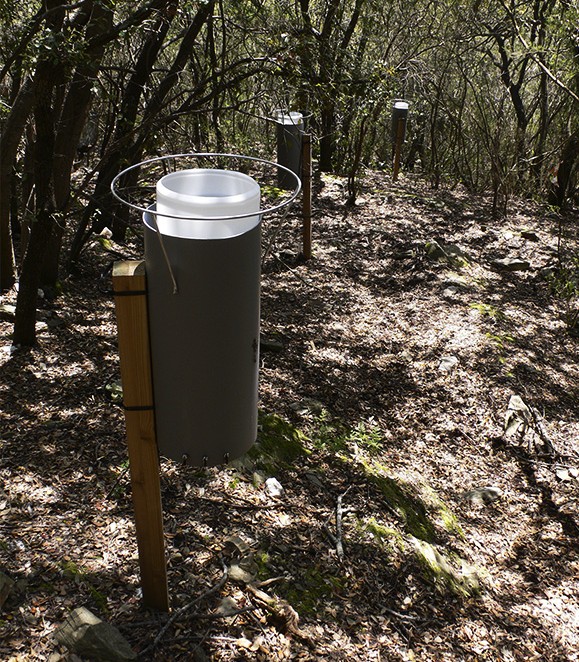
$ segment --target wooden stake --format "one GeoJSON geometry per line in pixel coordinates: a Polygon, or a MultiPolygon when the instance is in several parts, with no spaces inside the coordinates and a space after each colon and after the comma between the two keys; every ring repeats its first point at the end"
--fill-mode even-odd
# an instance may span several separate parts
{"type": "Polygon", "coordinates": [[[405,118],[399,118],[398,121],[396,138],[395,147],[394,159],[393,172],[393,181],[397,181],[400,165],[401,155],[401,151],[405,126],[405,118]]]}
{"type": "Polygon", "coordinates": [[[310,260],[312,253],[312,229],[311,225],[312,209],[312,167],[311,138],[310,134],[303,134],[302,139],[302,180],[303,190],[302,205],[303,227],[302,233],[303,241],[303,256],[305,260],[310,260]]]}
{"type": "Polygon", "coordinates": [[[163,530],[158,451],[156,441],[147,303],[145,266],[143,261],[116,262],[113,268],[113,285],[118,329],[120,362],[133,502],[144,605],[149,608],[169,612],[167,576],[163,530]]]}

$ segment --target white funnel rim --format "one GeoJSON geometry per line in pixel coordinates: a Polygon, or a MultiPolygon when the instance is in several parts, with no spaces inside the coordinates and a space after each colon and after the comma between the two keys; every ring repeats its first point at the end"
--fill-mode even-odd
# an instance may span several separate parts
{"type": "MultiPolygon", "coordinates": [[[[280,210],[292,203],[297,197],[301,190],[301,180],[292,170],[280,164],[257,157],[242,155],[218,153],[182,153],[152,158],[130,166],[120,172],[113,178],[110,188],[113,195],[118,201],[141,214],[147,213],[156,216],[162,215],[148,205],[142,206],[131,202],[122,196],[118,189],[119,184],[123,177],[135,170],[154,164],[162,163],[177,159],[213,158],[243,160],[279,169],[283,171],[293,178],[295,186],[288,198],[275,205],[246,213],[234,215],[228,214],[224,216],[210,216],[211,221],[244,219],[254,217],[258,214],[262,217],[280,210]]],[[[173,215],[172,217],[180,220],[203,221],[209,220],[207,216],[179,216],[173,215]]],[[[225,169],[224,172],[239,172],[225,169]]],[[[210,168],[204,170],[219,170],[210,168]]]]}
{"type": "MultiPolygon", "coordinates": [[[[246,205],[256,200],[259,205],[260,189],[258,184],[252,177],[237,171],[217,169],[204,169],[200,168],[179,170],[163,176],[156,184],[157,192],[157,197],[162,196],[165,202],[177,207],[184,206],[191,206],[205,208],[246,205]],[[184,193],[176,190],[180,180],[186,180],[190,185],[194,179],[206,180],[213,177],[214,182],[219,179],[224,183],[234,183],[238,192],[221,195],[210,195],[191,193],[184,193]]],[[[210,219],[214,221],[220,215],[203,215],[199,219],[210,219]]]]}

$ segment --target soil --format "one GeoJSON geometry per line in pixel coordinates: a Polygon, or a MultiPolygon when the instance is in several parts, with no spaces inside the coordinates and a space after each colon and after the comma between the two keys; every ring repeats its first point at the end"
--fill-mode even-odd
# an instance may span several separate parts
{"type": "Polygon", "coordinates": [[[140,245],[120,246],[103,240],[91,242],[76,273],[65,280],[57,298],[41,300],[36,348],[11,348],[13,291],[4,297],[0,336],[1,394],[0,475],[0,569],[15,582],[0,616],[0,659],[11,660],[85,660],[56,643],[54,633],[74,607],[84,606],[119,630],[143,660],[579,660],[579,457],[577,297],[578,212],[560,214],[527,200],[510,200],[507,218],[493,220],[491,200],[454,189],[432,190],[422,179],[406,173],[394,184],[387,173],[366,173],[356,205],[346,205],[345,179],[322,176],[314,187],[313,258],[302,260],[300,205],[281,222],[265,221],[262,291],[262,345],[260,373],[260,445],[249,457],[220,468],[192,468],[161,458],[161,479],[171,615],[146,610],[142,603],[123,414],[118,402],[119,364],[115,315],[106,268],[113,259],[140,255],[140,245]],[[526,260],[528,269],[508,271],[492,261],[507,258],[526,260]]]}

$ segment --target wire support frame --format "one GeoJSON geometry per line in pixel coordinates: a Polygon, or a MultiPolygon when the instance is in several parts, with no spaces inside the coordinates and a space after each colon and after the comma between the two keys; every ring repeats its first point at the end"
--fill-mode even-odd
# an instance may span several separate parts
{"type": "Polygon", "coordinates": [[[293,203],[301,191],[302,185],[300,178],[290,169],[278,163],[252,156],[212,152],[204,153],[183,153],[151,158],[130,166],[118,173],[113,179],[110,187],[112,194],[118,201],[141,214],[150,214],[155,217],[163,215],[150,205],[145,207],[134,203],[124,197],[119,190],[120,182],[130,173],[151,165],[162,164],[178,159],[226,159],[246,161],[282,170],[290,175],[295,182],[295,186],[286,199],[279,203],[263,209],[236,215],[204,217],[179,216],[171,214],[173,218],[180,220],[197,221],[220,221],[250,218],[258,214],[262,217],[279,211],[293,203]]]}

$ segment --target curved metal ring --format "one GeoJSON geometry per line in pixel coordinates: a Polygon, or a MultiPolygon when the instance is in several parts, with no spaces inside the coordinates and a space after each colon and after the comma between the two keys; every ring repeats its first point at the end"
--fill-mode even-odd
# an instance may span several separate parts
{"type": "Polygon", "coordinates": [[[266,209],[235,215],[208,217],[196,217],[174,216],[172,217],[182,220],[214,221],[243,219],[253,217],[258,214],[262,216],[279,210],[293,202],[301,190],[301,180],[292,170],[280,164],[256,157],[241,155],[217,153],[184,153],[152,158],[133,165],[123,170],[114,177],[110,186],[113,196],[122,203],[142,214],[147,212],[158,217],[159,213],[149,207],[142,207],[130,202],[122,197],[116,188],[119,181],[123,176],[135,169],[151,164],[179,158],[206,158],[221,157],[248,160],[278,168],[290,174],[296,180],[296,185],[289,198],[281,203],[266,209]]]}

